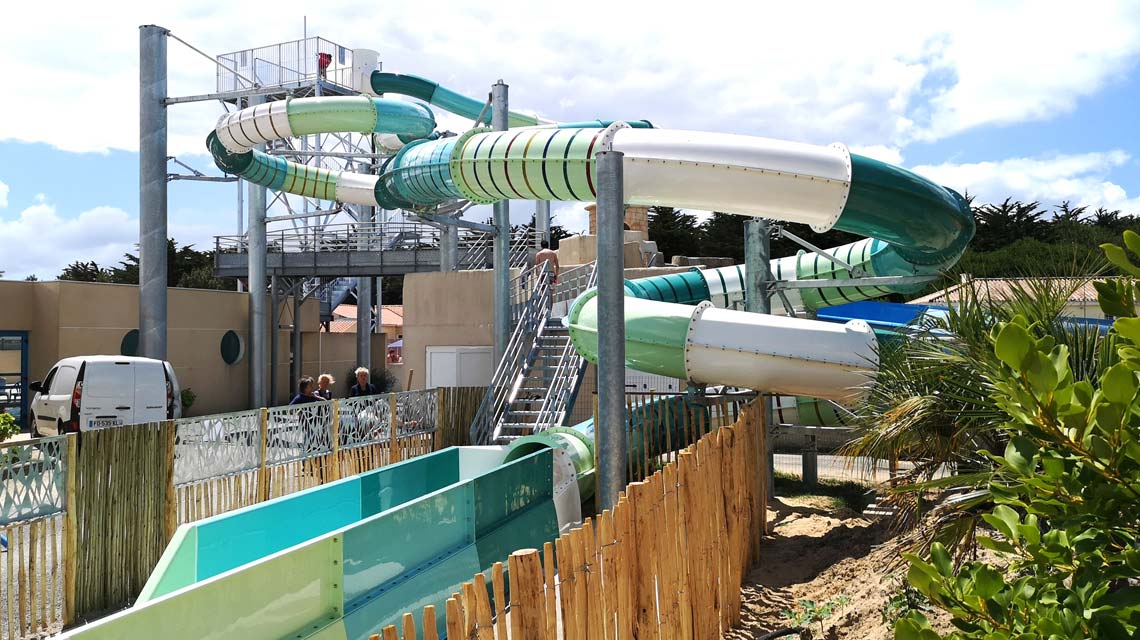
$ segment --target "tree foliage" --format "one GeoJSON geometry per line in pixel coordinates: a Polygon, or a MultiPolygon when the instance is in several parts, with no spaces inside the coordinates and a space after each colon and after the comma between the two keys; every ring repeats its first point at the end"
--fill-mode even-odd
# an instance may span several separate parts
{"type": "Polygon", "coordinates": [[[653,206],[648,210],[648,233],[650,238],[656,242],[658,250],[663,253],[667,262],[675,255],[701,255],[701,242],[698,224],[695,216],[682,210],[671,207],[653,206]]]}
{"type": "MultiPolygon", "coordinates": [[[[167,286],[174,287],[225,290],[233,290],[237,287],[233,278],[219,278],[214,276],[214,251],[197,251],[190,245],[178,246],[176,240],[168,238],[167,249],[167,286]]],[[[64,280],[86,282],[97,282],[138,285],[139,276],[139,256],[128,252],[117,266],[107,267],[100,266],[94,261],[75,261],[64,268],[57,279],[64,280]]]]}

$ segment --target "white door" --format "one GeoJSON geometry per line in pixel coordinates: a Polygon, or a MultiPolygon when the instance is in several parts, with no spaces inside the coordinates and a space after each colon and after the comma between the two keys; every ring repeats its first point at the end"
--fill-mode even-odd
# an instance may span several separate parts
{"type": "Polygon", "coordinates": [[[56,415],[52,411],[50,400],[50,388],[57,372],[58,368],[53,368],[42,381],[41,391],[36,394],[33,402],[32,411],[35,416],[37,429],[40,434],[49,435],[57,433],[56,415]]]}
{"type": "Polygon", "coordinates": [[[132,362],[101,361],[103,362],[87,362],[85,370],[81,405],[82,409],[81,430],[88,430],[133,424],[135,408],[135,368],[132,362]]]}
{"type": "Polygon", "coordinates": [[[134,413],[130,424],[135,424],[165,420],[167,418],[166,403],[167,389],[163,362],[157,361],[134,362],[135,376],[134,413]]]}
{"type": "Polygon", "coordinates": [[[51,433],[58,433],[59,422],[67,422],[71,417],[71,408],[74,390],[78,373],[78,367],[68,364],[63,364],[58,367],[48,390],[47,407],[47,414],[44,421],[50,420],[51,433]]]}

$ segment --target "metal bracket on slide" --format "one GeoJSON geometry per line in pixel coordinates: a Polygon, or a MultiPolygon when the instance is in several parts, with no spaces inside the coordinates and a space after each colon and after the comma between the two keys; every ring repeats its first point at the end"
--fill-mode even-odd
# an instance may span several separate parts
{"type": "Polygon", "coordinates": [[[618,130],[632,127],[628,123],[621,121],[615,121],[602,132],[597,150],[597,152],[606,151],[612,151],[613,140],[618,130]]]}
{"type": "Polygon", "coordinates": [[[817,254],[849,272],[853,278],[863,278],[867,275],[862,268],[854,266],[831,254],[811,243],[788,231],[784,227],[776,224],[773,228],[773,234],[779,237],[783,237],[792,241],[810,251],[817,254]]]}

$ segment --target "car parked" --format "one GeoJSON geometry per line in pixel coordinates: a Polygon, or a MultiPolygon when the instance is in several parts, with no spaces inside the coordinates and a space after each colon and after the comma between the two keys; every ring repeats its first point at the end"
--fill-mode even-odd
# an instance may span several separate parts
{"type": "Polygon", "coordinates": [[[28,387],[36,393],[30,407],[32,436],[54,435],[178,418],[182,413],[179,384],[170,362],[147,358],[123,356],[77,356],[61,359],[49,372],[43,381],[34,382],[28,387]]]}

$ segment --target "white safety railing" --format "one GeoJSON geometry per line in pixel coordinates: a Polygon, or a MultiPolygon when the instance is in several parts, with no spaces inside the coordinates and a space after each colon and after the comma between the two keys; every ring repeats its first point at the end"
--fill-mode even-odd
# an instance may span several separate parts
{"type": "Polygon", "coordinates": [[[311,84],[318,79],[353,90],[353,50],[320,37],[311,37],[218,55],[217,92],[234,91],[251,88],[248,79],[262,86],[282,86],[311,84]],[[319,62],[321,53],[330,57],[329,63],[322,73],[319,62]]]}

